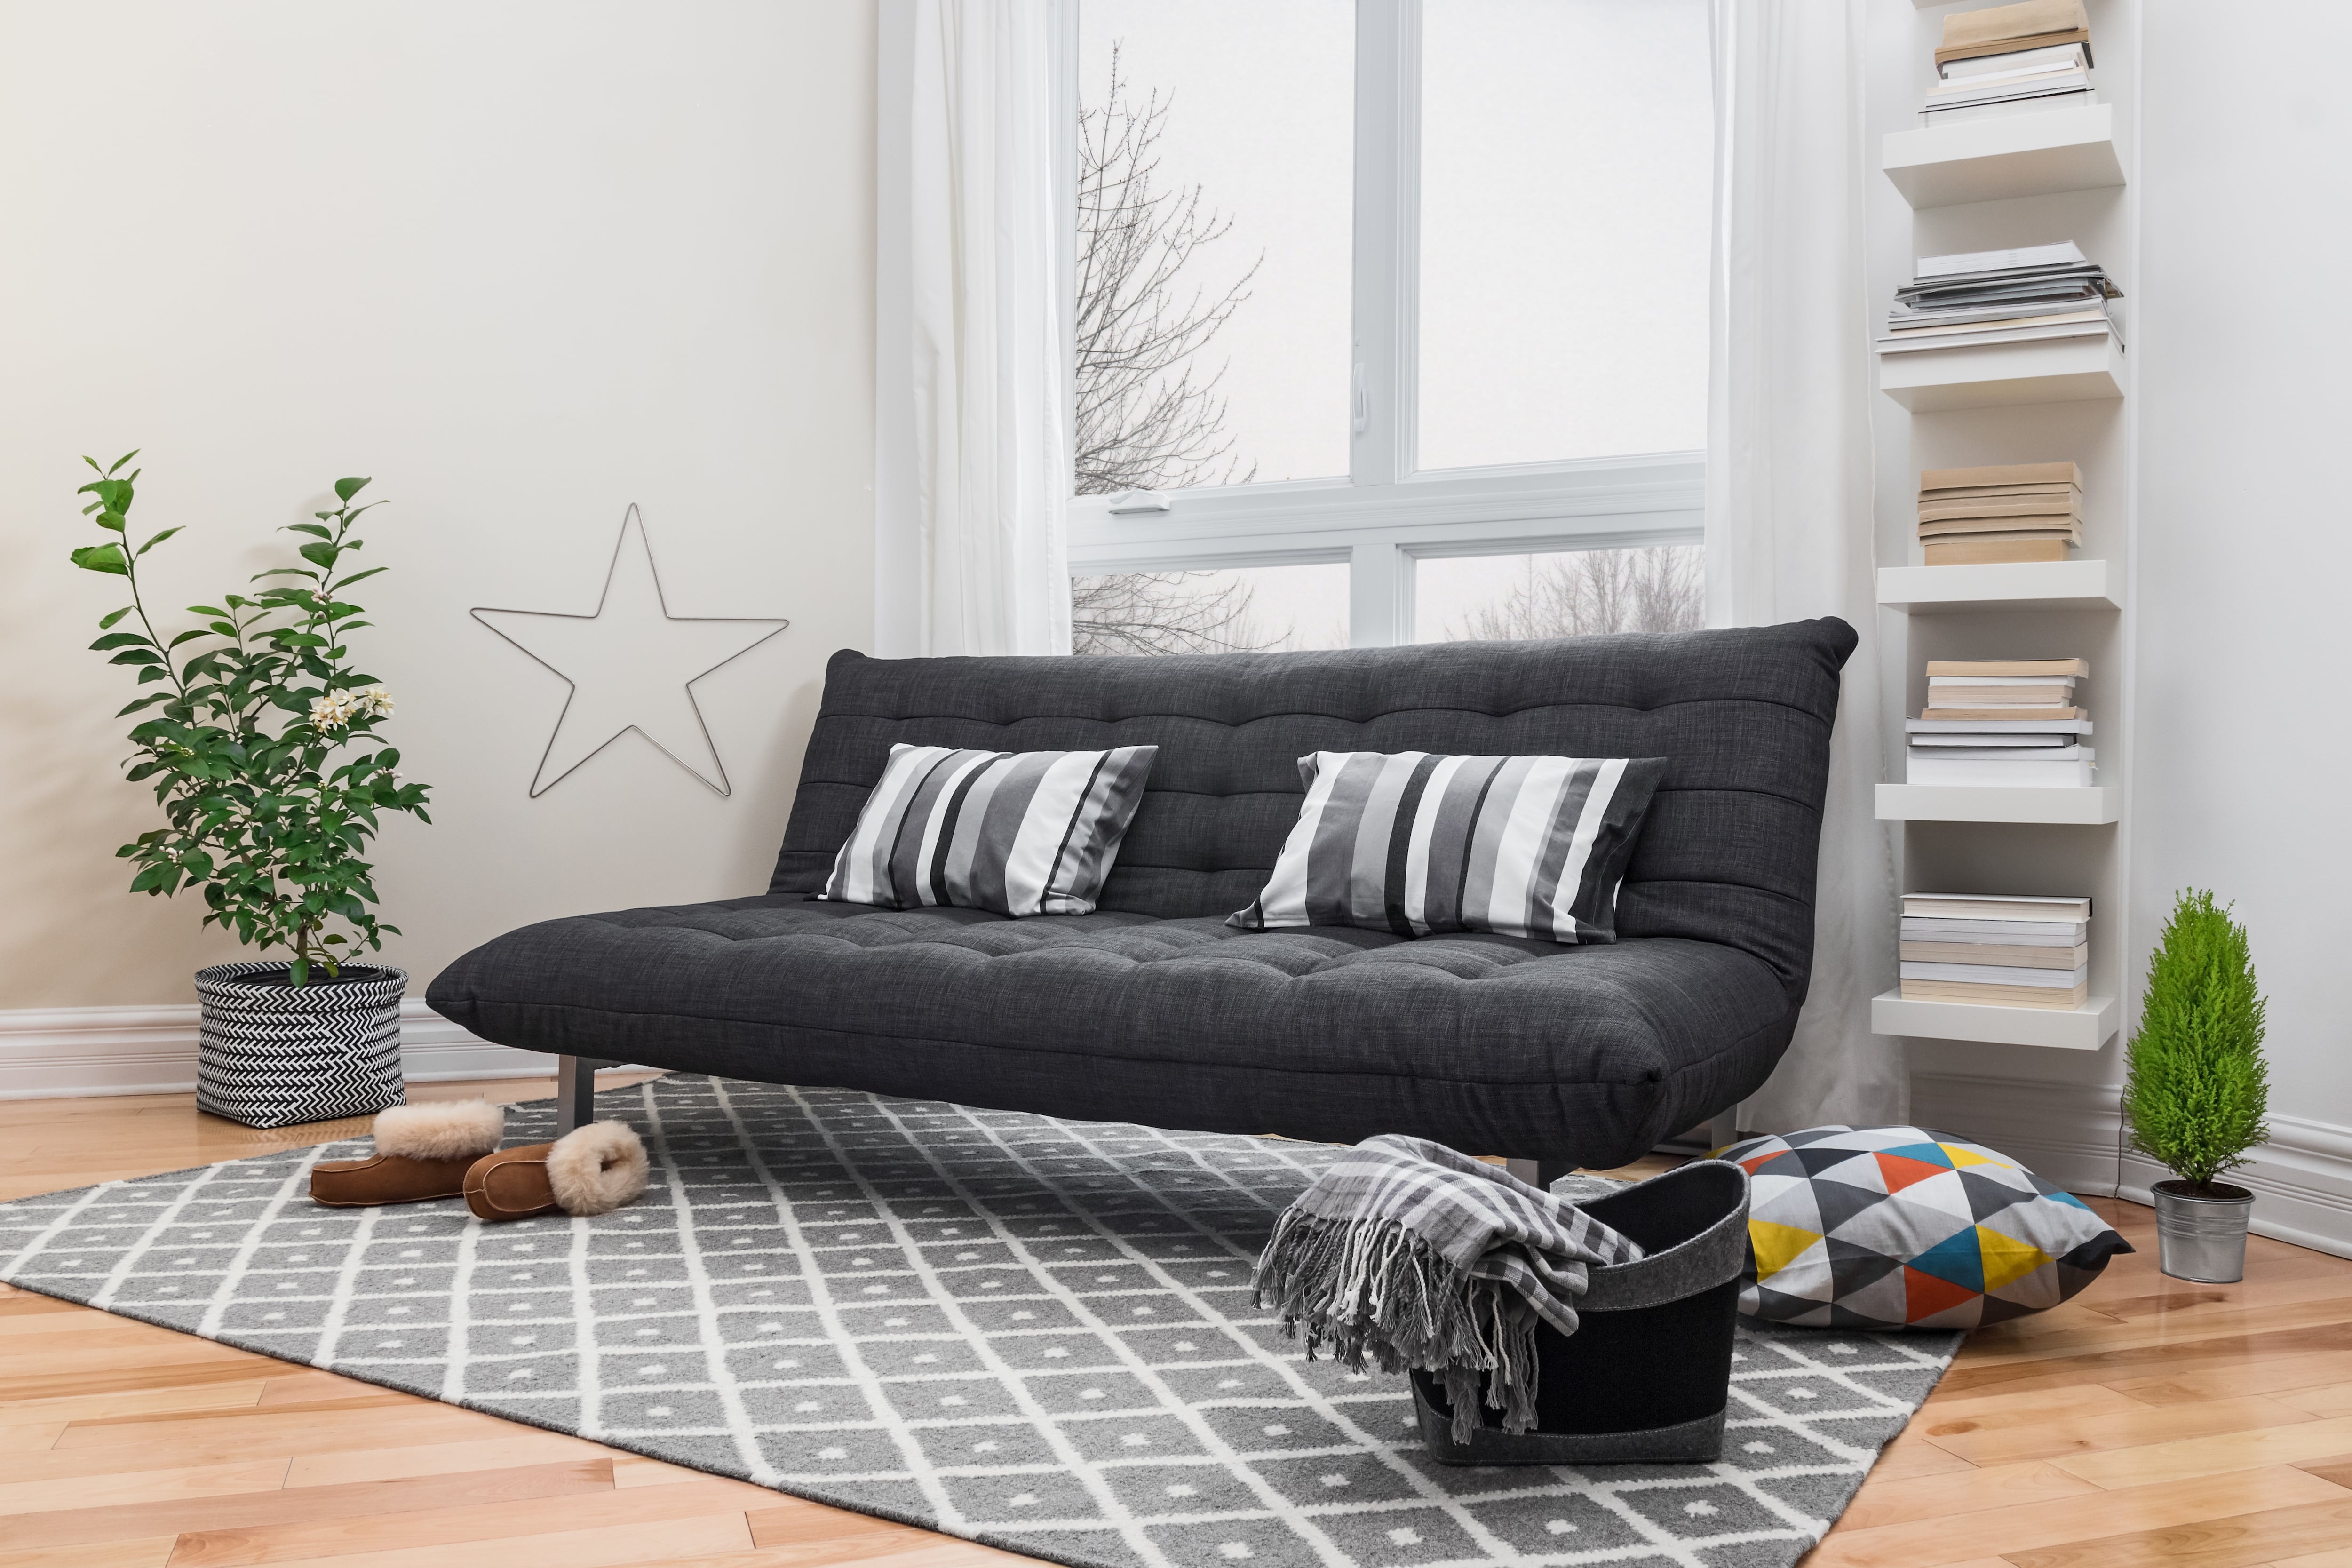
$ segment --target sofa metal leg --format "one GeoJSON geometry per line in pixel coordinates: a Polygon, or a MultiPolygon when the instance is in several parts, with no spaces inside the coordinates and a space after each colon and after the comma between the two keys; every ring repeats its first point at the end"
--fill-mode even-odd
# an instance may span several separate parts
{"type": "Polygon", "coordinates": [[[1726,1147],[1738,1140],[1738,1120],[1742,1105],[1733,1105],[1714,1117],[1708,1125],[1708,1148],[1710,1152],[1726,1147]]]}
{"type": "Polygon", "coordinates": [[[1506,1160],[1506,1168],[1514,1175],[1547,1192],[1554,1181],[1573,1172],[1576,1168],[1572,1163],[1559,1160],[1514,1159],[1506,1160]]]}
{"type": "Polygon", "coordinates": [[[614,1061],[565,1055],[559,1057],[557,1074],[558,1137],[566,1134],[593,1121],[594,1074],[599,1070],[618,1065],[614,1061]]]}

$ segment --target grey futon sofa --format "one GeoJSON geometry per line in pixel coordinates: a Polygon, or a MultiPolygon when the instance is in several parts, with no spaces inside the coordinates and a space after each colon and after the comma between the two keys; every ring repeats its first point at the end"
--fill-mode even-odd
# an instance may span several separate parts
{"type": "Polygon", "coordinates": [[[1809,980],[1817,846],[1840,669],[1857,638],[1842,620],[1766,627],[1321,652],[1154,658],[833,658],[781,853],[764,895],[552,920],[509,932],[457,960],[429,987],[434,1009],[490,1041],[564,1056],[571,1083],[590,1058],[1089,1119],[1349,1142],[1383,1131],[1425,1136],[1470,1152],[1606,1167],[1729,1108],[1761,1084],[1786,1047],[1809,980]],[[1671,762],[1621,889],[1615,945],[1571,946],[1483,934],[1409,938],[1348,927],[1243,932],[1223,922],[1259,891],[1301,805],[1297,758],[1316,750],[1667,757],[1671,762]],[[1158,745],[1148,790],[1094,915],[1013,920],[962,909],[887,910],[814,900],[895,742],[1016,751],[1158,745]]]}

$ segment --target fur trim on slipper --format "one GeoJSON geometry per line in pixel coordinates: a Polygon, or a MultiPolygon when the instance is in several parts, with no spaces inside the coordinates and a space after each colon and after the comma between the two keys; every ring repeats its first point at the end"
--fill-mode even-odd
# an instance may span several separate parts
{"type": "Polygon", "coordinates": [[[633,1201],[646,1190],[649,1176],[649,1161],[638,1135],[625,1123],[604,1121],[583,1126],[556,1141],[546,1157],[547,1173],[556,1201],[568,1215],[589,1217],[611,1212],[633,1201]]]}
{"type": "Polygon", "coordinates": [[[504,1133],[504,1107],[478,1100],[450,1102],[430,1102],[391,1107],[376,1115],[373,1131],[376,1153],[434,1161],[479,1156],[496,1150],[504,1133]]]}

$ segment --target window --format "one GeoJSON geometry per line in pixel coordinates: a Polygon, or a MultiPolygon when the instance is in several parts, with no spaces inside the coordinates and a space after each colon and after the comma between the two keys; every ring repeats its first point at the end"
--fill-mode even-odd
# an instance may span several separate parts
{"type": "Polygon", "coordinates": [[[1071,544],[1080,651],[1174,651],[1198,647],[1366,646],[1554,626],[1611,552],[1696,592],[1696,551],[1701,523],[1712,141],[1707,0],[1069,0],[1076,13],[1073,85],[1076,437],[1071,544]],[[1549,620],[1529,607],[1554,589],[1549,620]]]}

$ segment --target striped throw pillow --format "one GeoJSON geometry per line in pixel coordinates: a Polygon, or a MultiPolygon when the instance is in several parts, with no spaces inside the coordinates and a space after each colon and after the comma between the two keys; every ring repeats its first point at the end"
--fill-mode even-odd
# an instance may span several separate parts
{"type": "Polygon", "coordinates": [[[1012,916],[1091,913],[1140,799],[1158,747],[1146,745],[1090,752],[1016,753],[898,743],[842,850],[821,899],[895,908],[940,905],[986,910],[1012,916]]]}
{"type": "Polygon", "coordinates": [[[1480,931],[1569,942],[1612,942],[1617,890],[1646,810],[1665,770],[1666,759],[1583,759],[1546,756],[1451,756],[1424,753],[1318,752],[1298,761],[1307,799],[1268,880],[1255,902],[1227,920],[1244,930],[1343,924],[1416,936],[1440,932],[1480,931]]]}

